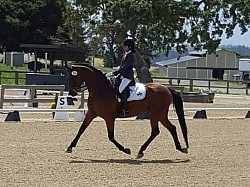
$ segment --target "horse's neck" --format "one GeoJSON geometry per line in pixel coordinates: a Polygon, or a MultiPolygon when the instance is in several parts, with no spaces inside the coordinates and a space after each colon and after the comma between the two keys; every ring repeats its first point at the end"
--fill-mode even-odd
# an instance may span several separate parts
{"type": "Polygon", "coordinates": [[[99,77],[101,75],[96,76],[92,74],[89,75],[85,77],[87,78],[84,80],[88,89],[89,95],[92,96],[110,96],[112,97],[115,93],[114,88],[111,87],[108,83],[108,82],[99,77]]]}
{"type": "Polygon", "coordinates": [[[92,92],[100,92],[104,93],[110,91],[114,90],[113,89],[112,87],[107,84],[103,84],[99,82],[94,82],[90,85],[87,84],[89,83],[86,83],[88,90],[92,92]]]}
{"type": "Polygon", "coordinates": [[[92,98],[97,101],[100,100],[97,98],[104,99],[114,99],[115,97],[115,92],[114,88],[111,87],[107,85],[108,86],[101,85],[98,83],[96,83],[96,86],[94,86],[88,87],[89,97],[89,99],[92,98]]]}

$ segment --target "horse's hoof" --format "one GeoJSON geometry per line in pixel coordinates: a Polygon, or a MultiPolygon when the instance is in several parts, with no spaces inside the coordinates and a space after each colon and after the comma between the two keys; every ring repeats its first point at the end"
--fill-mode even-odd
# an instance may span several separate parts
{"type": "Polygon", "coordinates": [[[186,148],[184,148],[180,151],[183,153],[187,154],[188,153],[188,149],[186,148]]]}
{"type": "Polygon", "coordinates": [[[142,153],[138,153],[137,157],[135,158],[138,159],[139,159],[143,157],[145,155],[142,153]]]}
{"type": "Polygon", "coordinates": [[[72,153],[72,149],[73,148],[69,147],[64,151],[67,153],[72,153]]]}
{"type": "Polygon", "coordinates": [[[129,148],[125,148],[125,153],[130,155],[131,154],[131,150],[129,148]]]}

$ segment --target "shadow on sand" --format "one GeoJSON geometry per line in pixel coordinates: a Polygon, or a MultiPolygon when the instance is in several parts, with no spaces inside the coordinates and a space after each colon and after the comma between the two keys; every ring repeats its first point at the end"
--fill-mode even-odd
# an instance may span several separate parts
{"type": "Polygon", "coordinates": [[[166,159],[162,160],[148,160],[130,159],[114,159],[100,160],[88,159],[86,160],[72,160],[68,162],[71,163],[77,164],[92,163],[99,163],[103,164],[108,163],[108,164],[112,163],[119,164],[130,164],[135,165],[150,164],[154,163],[159,164],[166,164],[183,163],[187,163],[191,161],[189,159],[183,160],[179,159],[173,160],[166,159]]]}

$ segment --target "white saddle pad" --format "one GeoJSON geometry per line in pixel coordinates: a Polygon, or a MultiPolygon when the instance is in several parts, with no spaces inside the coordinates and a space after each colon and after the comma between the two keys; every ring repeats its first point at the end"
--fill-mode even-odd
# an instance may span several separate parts
{"type": "Polygon", "coordinates": [[[140,83],[136,83],[135,86],[130,86],[130,97],[126,100],[128,101],[141,100],[145,98],[146,94],[146,90],[144,84],[140,83]]]}

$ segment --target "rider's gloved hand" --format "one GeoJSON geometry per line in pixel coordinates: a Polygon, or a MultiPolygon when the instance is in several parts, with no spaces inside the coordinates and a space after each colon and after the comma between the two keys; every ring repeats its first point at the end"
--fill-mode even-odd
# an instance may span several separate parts
{"type": "Polygon", "coordinates": [[[110,72],[106,74],[106,77],[113,77],[113,75],[114,77],[113,72],[110,72]]]}

